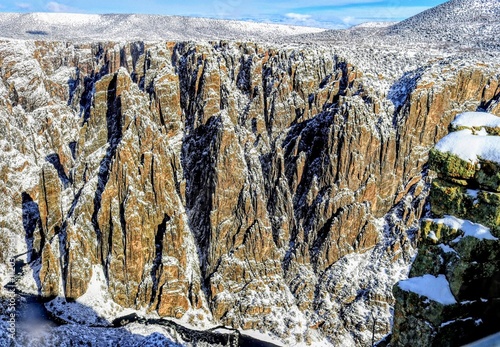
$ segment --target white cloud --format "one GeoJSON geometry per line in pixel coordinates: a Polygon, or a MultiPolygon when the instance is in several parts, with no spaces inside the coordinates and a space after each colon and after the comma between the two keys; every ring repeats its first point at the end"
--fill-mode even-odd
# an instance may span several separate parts
{"type": "Polygon", "coordinates": [[[51,1],[52,2],[48,2],[45,7],[48,11],[61,13],[76,12],[80,12],[73,8],[71,7],[57,2],[51,1]]]}
{"type": "Polygon", "coordinates": [[[413,5],[418,1],[394,0],[310,0],[305,2],[296,0],[276,0],[272,2],[265,0],[215,0],[223,3],[227,2],[238,1],[238,5],[230,12],[224,14],[223,18],[241,18],[249,20],[278,22],[283,24],[315,26],[332,29],[345,28],[365,22],[384,21],[398,21],[409,17],[427,9],[428,6],[413,5]]]}
{"type": "Polygon", "coordinates": [[[419,6],[399,6],[401,7],[382,6],[358,7],[354,8],[347,8],[331,9],[312,13],[315,21],[322,27],[326,27],[333,28],[340,25],[345,28],[365,22],[377,22],[398,21],[412,16],[427,9],[427,7],[419,6]]]}
{"type": "Polygon", "coordinates": [[[285,17],[298,21],[306,21],[310,19],[311,19],[311,15],[302,14],[294,13],[289,13],[285,14],[285,17]]]}
{"type": "MultiPolygon", "coordinates": [[[[382,0],[309,0],[305,2],[302,0],[286,0],[288,1],[278,0],[273,1],[265,0],[248,0],[240,4],[246,7],[246,9],[253,9],[256,11],[266,11],[270,10],[274,12],[288,9],[290,11],[296,11],[299,9],[319,7],[333,7],[369,4],[380,2],[382,0]]],[[[391,0],[400,2],[401,0],[391,0]]],[[[229,0],[221,0],[225,2],[229,0]]]]}
{"type": "Polygon", "coordinates": [[[269,22],[282,24],[289,25],[295,25],[313,27],[329,29],[342,29],[348,26],[339,18],[334,18],[333,20],[330,18],[318,18],[316,14],[312,15],[306,14],[301,14],[290,12],[280,16],[270,16],[257,18],[255,17],[250,18],[250,20],[254,20],[261,22],[269,22]]]}
{"type": "Polygon", "coordinates": [[[343,18],[342,17],[342,21],[346,26],[350,26],[353,25],[358,24],[359,20],[356,18],[352,16],[347,16],[343,18]]]}
{"type": "Polygon", "coordinates": [[[23,10],[29,10],[31,9],[31,5],[27,3],[16,3],[15,6],[20,9],[23,10]]]}

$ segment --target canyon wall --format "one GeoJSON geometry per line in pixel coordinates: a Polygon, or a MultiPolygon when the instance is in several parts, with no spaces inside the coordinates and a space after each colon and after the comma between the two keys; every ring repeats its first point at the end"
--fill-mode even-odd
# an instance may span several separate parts
{"type": "Polygon", "coordinates": [[[414,234],[424,210],[429,187],[426,165],[429,149],[448,132],[447,127],[457,113],[482,107],[500,116],[498,67],[473,62],[438,61],[395,78],[387,74],[369,75],[335,48],[282,47],[245,43],[84,43],[8,41],[0,43],[0,132],[1,136],[0,169],[1,210],[0,223],[4,245],[0,260],[5,263],[10,254],[26,252],[37,294],[48,299],[62,297],[71,302],[86,293],[96,268],[105,275],[104,289],[119,305],[202,326],[207,322],[267,332],[287,343],[308,343],[325,340],[334,344],[366,344],[391,332],[392,284],[407,276],[407,267],[414,252],[414,234]]]}

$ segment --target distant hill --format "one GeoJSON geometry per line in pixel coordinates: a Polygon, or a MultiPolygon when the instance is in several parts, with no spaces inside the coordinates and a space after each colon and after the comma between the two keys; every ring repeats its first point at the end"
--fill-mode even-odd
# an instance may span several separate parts
{"type": "Polygon", "coordinates": [[[465,45],[488,47],[500,47],[500,40],[498,36],[500,29],[500,0],[451,0],[439,6],[432,8],[394,25],[388,29],[388,35],[396,35],[419,41],[459,43],[465,45]]]}
{"type": "Polygon", "coordinates": [[[61,40],[83,40],[87,41],[104,40],[144,40],[148,41],[163,40],[197,40],[228,39],[252,41],[262,41],[275,40],[281,37],[307,33],[316,33],[326,30],[317,28],[285,25],[249,22],[175,16],[146,15],[134,14],[113,14],[97,15],[53,13],[31,13],[27,14],[11,13],[0,13],[0,37],[18,39],[61,40]]]}
{"type": "Polygon", "coordinates": [[[301,34],[295,37],[295,41],[300,42],[308,41],[341,44],[350,43],[392,46],[405,45],[413,48],[415,43],[420,47],[431,46],[445,48],[454,46],[460,49],[467,48],[494,50],[500,50],[500,40],[498,36],[500,29],[500,0],[452,0],[420,13],[403,21],[390,25],[386,23],[365,23],[346,30],[329,30],[317,33],[311,33],[301,34]]]}

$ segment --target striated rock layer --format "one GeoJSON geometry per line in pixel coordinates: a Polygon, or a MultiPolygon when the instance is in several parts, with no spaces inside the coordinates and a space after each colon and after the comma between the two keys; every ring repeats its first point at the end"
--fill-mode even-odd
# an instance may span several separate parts
{"type": "Polygon", "coordinates": [[[422,214],[429,189],[425,166],[428,150],[447,133],[447,126],[458,112],[483,108],[500,115],[498,67],[473,62],[438,62],[394,78],[391,74],[367,75],[333,48],[274,47],[247,43],[114,43],[81,45],[59,42],[8,41],[0,43],[0,131],[1,135],[0,172],[1,205],[0,227],[6,239],[1,258],[4,263],[11,253],[27,250],[38,294],[46,298],[62,297],[71,302],[87,293],[96,268],[104,272],[103,290],[121,306],[197,324],[218,324],[266,332],[290,344],[324,340],[332,344],[361,345],[383,337],[391,330],[392,284],[404,276],[413,251],[411,233],[422,214]]]}

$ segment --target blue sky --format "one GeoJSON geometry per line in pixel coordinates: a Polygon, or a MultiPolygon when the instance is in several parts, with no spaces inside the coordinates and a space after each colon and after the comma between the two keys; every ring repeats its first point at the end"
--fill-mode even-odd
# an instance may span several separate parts
{"type": "Polygon", "coordinates": [[[309,0],[305,1],[283,0],[166,0],[61,0],[54,1],[43,0],[2,0],[0,7],[0,12],[64,12],[87,13],[136,13],[190,16],[271,22],[334,28],[342,28],[368,21],[397,21],[407,18],[424,10],[444,2],[446,0],[309,0]]]}

